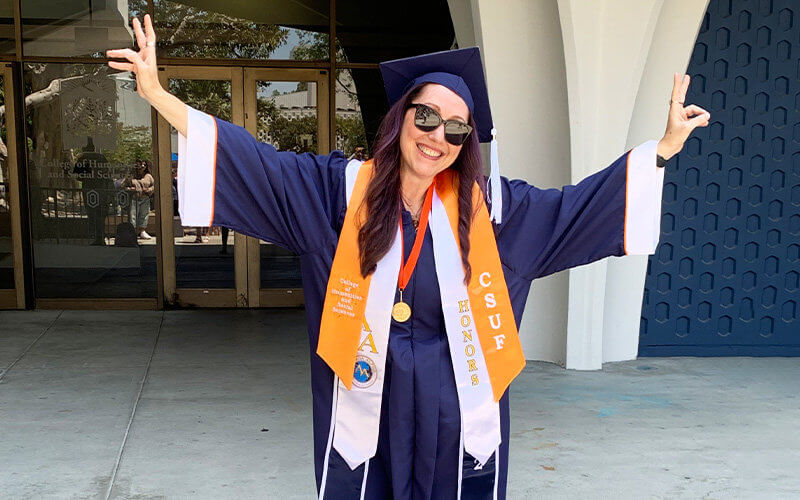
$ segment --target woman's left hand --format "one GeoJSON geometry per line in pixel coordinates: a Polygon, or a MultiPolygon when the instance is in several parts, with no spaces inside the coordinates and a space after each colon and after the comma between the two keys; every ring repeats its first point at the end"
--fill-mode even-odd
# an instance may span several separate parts
{"type": "Polygon", "coordinates": [[[710,119],[710,113],[699,106],[693,105],[684,106],[685,98],[689,85],[690,79],[689,75],[682,75],[674,73],[674,84],[670,100],[668,120],[664,137],[658,142],[657,153],[667,159],[676,154],[682,149],[685,142],[695,128],[708,126],[710,119]]]}

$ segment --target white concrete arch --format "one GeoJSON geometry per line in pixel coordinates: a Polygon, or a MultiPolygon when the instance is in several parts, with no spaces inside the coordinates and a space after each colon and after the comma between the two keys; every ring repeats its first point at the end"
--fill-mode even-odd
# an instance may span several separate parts
{"type": "MultiPolygon", "coordinates": [[[[576,182],[608,165],[623,152],[649,139],[659,139],[664,130],[673,72],[686,69],[708,0],[448,0],[459,46],[480,45],[483,54],[494,120],[499,131],[501,172],[507,176],[521,178],[541,187],[557,187],[576,182]]],[[[646,256],[629,256],[622,259],[609,259],[537,280],[533,287],[519,333],[528,359],[552,361],[576,369],[599,369],[603,362],[636,358],[646,256]]]]}

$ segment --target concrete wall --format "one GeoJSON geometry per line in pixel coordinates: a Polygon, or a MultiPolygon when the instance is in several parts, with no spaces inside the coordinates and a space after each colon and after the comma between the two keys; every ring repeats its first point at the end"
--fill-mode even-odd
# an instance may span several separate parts
{"type": "MultiPolygon", "coordinates": [[[[484,59],[494,122],[498,130],[499,161],[502,174],[512,178],[522,178],[533,184],[545,187],[559,187],[570,183],[570,150],[565,68],[556,0],[504,0],[500,2],[488,0],[449,0],[459,47],[479,45],[484,59]]],[[[566,316],[568,285],[568,273],[563,272],[534,282],[520,329],[522,343],[527,359],[552,361],[563,365],[566,358],[566,316]]]]}
{"type": "MultiPolygon", "coordinates": [[[[685,71],[708,0],[448,0],[459,46],[480,45],[484,58],[493,116],[498,132],[501,173],[544,187],[558,187],[578,181],[603,168],[628,149],[650,139],[660,139],[666,122],[673,71],[685,71]]],[[[528,359],[552,361],[576,369],[599,369],[604,361],[636,358],[646,256],[608,259],[535,281],[519,333],[528,359]]]]}

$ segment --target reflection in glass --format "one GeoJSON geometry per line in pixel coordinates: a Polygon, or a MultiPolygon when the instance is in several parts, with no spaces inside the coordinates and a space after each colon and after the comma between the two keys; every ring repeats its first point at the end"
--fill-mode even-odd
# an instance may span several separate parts
{"type": "MultiPolygon", "coordinates": [[[[317,86],[316,82],[299,81],[268,81],[260,80],[256,82],[257,96],[257,137],[259,141],[271,144],[279,150],[300,153],[318,153],[318,135],[317,86]]],[[[287,250],[267,242],[260,241],[260,260],[261,288],[301,288],[301,281],[299,257],[287,250]]]]}
{"type": "Polygon", "coordinates": [[[329,60],[329,0],[256,1],[252,0],[241,2],[210,2],[154,0],[154,18],[160,55],[171,57],[187,57],[310,60],[329,60]]]}
{"type": "Polygon", "coordinates": [[[370,148],[378,129],[381,120],[388,110],[388,105],[381,75],[378,69],[338,69],[336,76],[336,148],[343,150],[349,158],[358,152],[366,159],[371,156],[370,148]],[[364,153],[357,149],[363,147],[364,153]]]}
{"type": "Polygon", "coordinates": [[[153,202],[142,200],[154,196],[156,174],[152,170],[152,136],[150,107],[137,93],[128,73],[113,73],[106,65],[29,63],[24,66],[24,86],[26,109],[29,187],[30,191],[36,295],[41,298],[156,297],[156,220],[153,202]],[[137,203],[135,219],[131,218],[131,203],[137,203]]]}
{"type": "MultiPolygon", "coordinates": [[[[178,211],[177,182],[178,142],[177,131],[171,128],[171,157],[173,205],[173,239],[174,243],[176,284],[177,288],[229,289],[235,287],[234,232],[222,227],[195,227],[183,226],[178,211]]],[[[230,121],[232,107],[231,81],[225,80],[174,79],[169,79],[169,91],[190,106],[224,120],[230,121]]]]}
{"type": "Polygon", "coordinates": [[[0,117],[0,289],[11,289],[15,288],[14,280],[13,253],[11,226],[10,206],[8,152],[7,147],[5,119],[4,77],[0,76],[0,109],[3,113],[0,117]]]}
{"type": "Polygon", "coordinates": [[[14,0],[0,0],[0,54],[8,54],[10,55],[15,53],[15,47],[14,24],[13,4],[14,0]]]}
{"type": "Polygon", "coordinates": [[[360,106],[358,93],[350,70],[340,70],[336,74],[335,112],[336,136],[336,142],[335,149],[341,150],[350,159],[367,160],[370,155],[365,133],[364,124],[360,106]]]}
{"type": "Polygon", "coordinates": [[[317,121],[317,82],[257,81],[257,136],[259,141],[271,144],[277,149],[285,151],[317,153],[318,126],[317,121]]]}
{"type": "MultiPolygon", "coordinates": [[[[142,18],[146,10],[147,0],[129,0],[125,2],[89,0],[22,0],[21,7],[23,51],[26,56],[66,57],[79,56],[104,57],[107,49],[133,46],[133,33],[130,22],[133,16],[142,18]]],[[[13,29],[10,36],[13,41],[13,29]]]]}

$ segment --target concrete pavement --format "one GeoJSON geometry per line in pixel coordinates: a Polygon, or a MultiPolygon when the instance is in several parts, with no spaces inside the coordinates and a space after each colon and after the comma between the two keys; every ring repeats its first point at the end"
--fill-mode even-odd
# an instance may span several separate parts
{"type": "MultiPolygon", "coordinates": [[[[223,311],[0,311],[0,498],[279,498],[283,499],[315,497],[311,445],[311,408],[304,312],[295,310],[223,311]]],[[[646,358],[631,362],[607,364],[601,372],[573,372],[548,363],[530,362],[511,388],[512,432],[509,498],[800,498],[800,398],[800,358],[646,358]]]]}

